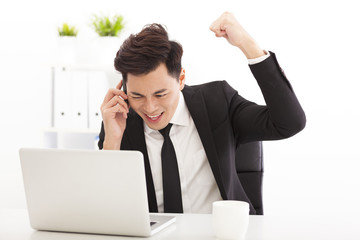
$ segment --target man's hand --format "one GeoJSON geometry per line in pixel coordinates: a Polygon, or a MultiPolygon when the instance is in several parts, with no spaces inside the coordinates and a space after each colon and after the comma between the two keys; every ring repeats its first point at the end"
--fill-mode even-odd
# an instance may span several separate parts
{"type": "Polygon", "coordinates": [[[101,106],[101,111],[104,125],[105,135],[104,143],[103,145],[105,150],[119,150],[123,134],[125,130],[126,126],[126,121],[129,110],[128,104],[126,103],[124,99],[127,99],[127,95],[121,90],[122,85],[122,81],[115,87],[117,88],[110,89],[107,93],[101,106]]]}
{"type": "Polygon", "coordinates": [[[265,55],[264,51],[259,47],[255,41],[245,30],[236,19],[232,13],[225,12],[216,20],[211,24],[210,29],[212,31],[215,33],[216,37],[223,37],[227,39],[229,43],[241,49],[242,51],[248,59],[253,59],[265,55]]]}

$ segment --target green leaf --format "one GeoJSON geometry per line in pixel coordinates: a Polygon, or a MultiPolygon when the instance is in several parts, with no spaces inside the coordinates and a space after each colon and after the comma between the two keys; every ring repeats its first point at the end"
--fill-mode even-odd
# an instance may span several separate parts
{"type": "Polygon", "coordinates": [[[92,25],[95,31],[96,32],[97,32],[99,36],[118,36],[122,29],[124,28],[123,17],[119,15],[115,15],[112,19],[106,16],[100,16],[94,15],[92,21],[92,25]]]}
{"type": "Polygon", "coordinates": [[[74,27],[76,26],[71,26],[66,23],[63,23],[62,27],[58,27],[58,30],[59,36],[77,36],[78,30],[74,27]]]}

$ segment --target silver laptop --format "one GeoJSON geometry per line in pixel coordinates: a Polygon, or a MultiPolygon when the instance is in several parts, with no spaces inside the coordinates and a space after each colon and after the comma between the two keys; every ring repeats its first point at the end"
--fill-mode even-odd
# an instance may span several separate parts
{"type": "Polygon", "coordinates": [[[176,218],[172,216],[153,215],[149,214],[143,156],[141,152],[135,151],[121,151],[73,150],[21,148],[19,152],[29,215],[31,225],[34,229],[50,231],[75,232],[116,235],[137,236],[150,236],[174,222],[176,218]]]}

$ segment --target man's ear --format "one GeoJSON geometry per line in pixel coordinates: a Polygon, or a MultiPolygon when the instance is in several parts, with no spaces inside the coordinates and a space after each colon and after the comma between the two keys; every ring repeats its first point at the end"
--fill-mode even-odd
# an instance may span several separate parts
{"type": "Polygon", "coordinates": [[[183,68],[182,67],[179,78],[180,90],[184,90],[183,89],[185,85],[185,69],[183,68]]]}

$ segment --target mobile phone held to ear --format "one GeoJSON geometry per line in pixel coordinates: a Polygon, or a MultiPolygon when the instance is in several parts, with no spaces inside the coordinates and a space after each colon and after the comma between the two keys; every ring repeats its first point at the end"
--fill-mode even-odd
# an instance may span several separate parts
{"type": "MultiPolygon", "coordinates": [[[[127,89],[126,84],[123,80],[123,83],[122,88],[125,94],[127,94],[127,89]]],[[[123,100],[129,105],[128,100],[127,99],[123,100]]]]}
{"type": "Polygon", "coordinates": [[[125,93],[126,95],[127,93],[127,89],[125,81],[123,81],[123,85],[122,86],[123,90],[125,93]]]}

